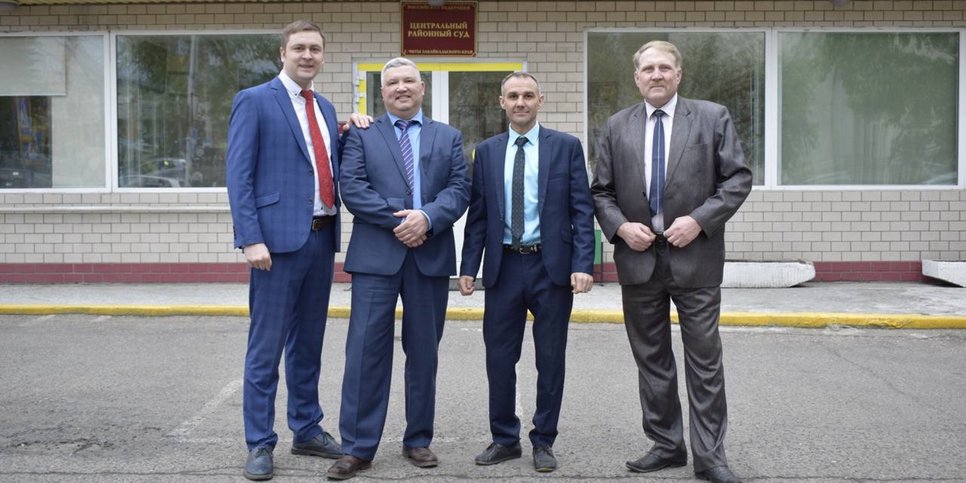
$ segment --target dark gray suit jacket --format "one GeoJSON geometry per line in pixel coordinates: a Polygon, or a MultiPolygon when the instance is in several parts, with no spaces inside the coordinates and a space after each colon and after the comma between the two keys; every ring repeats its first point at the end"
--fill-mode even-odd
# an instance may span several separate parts
{"type": "MultiPolygon", "coordinates": [[[[752,174],[746,165],[743,152],[727,108],[712,102],[688,99],[678,96],[668,152],[664,207],[665,225],[669,227],[676,218],[691,215],[702,228],[702,233],[690,244],[683,248],[669,247],[670,266],[675,282],[682,287],[695,288],[721,285],[725,255],[724,244],[724,224],[738,209],[751,190],[752,174]]],[[[645,184],[645,140],[646,110],[643,102],[618,112],[609,118],[600,138],[598,159],[592,186],[596,216],[606,238],[615,245],[614,257],[620,283],[624,285],[648,282],[654,270],[655,255],[653,246],[642,252],[633,250],[615,234],[624,222],[640,222],[650,227],[651,223],[645,184]]]]}

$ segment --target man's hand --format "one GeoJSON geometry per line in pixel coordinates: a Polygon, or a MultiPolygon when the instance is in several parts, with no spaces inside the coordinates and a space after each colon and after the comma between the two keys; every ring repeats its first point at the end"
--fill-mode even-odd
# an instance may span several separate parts
{"type": "Polygon", "coordinates": [[[701,227],[693,217],[689,216],[684,216],[675,219],[669,228],[665,230],[664,235],[670,244],[676,247],[681,248],[685,247],[691,243],[702,231],[701,227]]]}
{"type": "Polygon", "coordinates": [[[593,277],[587,273],[579,272],[572,273],[570,278],[573,294],[586,293],[591,291],[593,283],[593,277]]]}
{"type": "Polygon", "coordinates": [[[349,117],[349,122],[354,126],[360,128],[365,129],[369,127],[373,121],[372,117],[367,115],[356,113],[352,113],[349,117]]]}
{"type": "Polygon", "coordinates": [[[459,277],[458,282],[458,288],[462,296],[468,296],[474,293],[475,289],[475,280],[473,277],[464,275],[459,277]]]}
{"type": "Polygon", "coordinates": [[[249,266],[256,269],[270,271],[272,263],[271,257],[266,245],[263,243],[258,243],[243,247],[243,252],[249,266]]]}
{"type": "Polygon", "coordinates": [[[652,232],[650,228],[643,224],[635,222],[625,222],[617,229],[617,235],[626,242],[630,248],[636,251],[644,251],[650,247],[656,239],[656,235],[652,232]]]}
{"type": "Polygon", "coordinates": [[[402,210],[394,213],[395,216],[405,220],[393,230],[396,237],[405,245],[410,248],[415,248],[421,245],[427,238],[426,234],[429,228],[429,223],[425,214],[418,210],[402,210]]]}

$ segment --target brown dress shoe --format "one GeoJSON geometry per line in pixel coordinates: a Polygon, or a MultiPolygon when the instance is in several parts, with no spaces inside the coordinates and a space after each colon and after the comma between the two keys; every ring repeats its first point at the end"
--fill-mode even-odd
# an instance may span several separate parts
{"type": "Polygon", "coordinates": [[[438,460],[435,454],[428,448],[410,448],[403,446],[403,455],[415,466],[422,468],[427,468],[436,467],[438,464],[438,460]]]}
{"type": "Polygon", "coordinates": [[[360,471],[367,469],[371,467],[371,462],[349,455],[344,455],[333,464],[328,470],[326,474],[327,478],[331,480],[344,480],[352,478],[360,471]]]}

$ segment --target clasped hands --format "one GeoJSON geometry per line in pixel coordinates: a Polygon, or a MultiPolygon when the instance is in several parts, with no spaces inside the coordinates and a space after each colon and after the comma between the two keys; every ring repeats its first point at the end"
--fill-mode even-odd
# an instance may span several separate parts
{"type": "MultiPolygon", "coordinates": [[[[683,248],[690,244],[701,232],[701,227],[693,217],[689,216],[677,217],[672,224],[663,233],[664,238],[674,247],[683,248]]],[[[655,242],[657,235],[646,225],[636,222],[625,222],[617,229],[617,234],[632,249],[636,251],[645,251],[655,242]]]]}
{"type": "Polygon", "coordinates": [[[396,238],[406,246],[410,248],[415,248],[421,245],[428,239],[429,223],[427,217],[422,211],[416,210],[401,210],[392,214],[404,220],[393,229],[396,238]]]}

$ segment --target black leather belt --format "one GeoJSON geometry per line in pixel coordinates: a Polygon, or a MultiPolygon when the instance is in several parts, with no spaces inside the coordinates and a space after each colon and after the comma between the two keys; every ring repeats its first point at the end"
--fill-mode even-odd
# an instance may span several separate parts
{"type": "Polygon", "coordinates": [[[331,225],[335,222],[336,216],[332,215],[333,216],[319,216],[313,217],[311,225],[311,231],[318,231],[331,225]]]}
{"type": "Polygon", "coordinates": [[[536,254],[540,252],[541,248],[541,244],[521,245],[515,249],[512,245],[504,244],[503,248],[505,252],[511,252],[518,253],[524,255],[536,254]]]}

